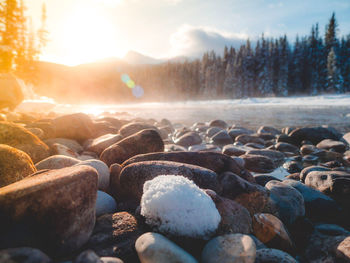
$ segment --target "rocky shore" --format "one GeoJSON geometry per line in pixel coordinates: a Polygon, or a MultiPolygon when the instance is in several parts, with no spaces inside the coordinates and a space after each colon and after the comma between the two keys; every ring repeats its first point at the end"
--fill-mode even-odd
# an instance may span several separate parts
{"type": "Polygon", "coordinates": [[[263,118],[257,130],[216,119],[208,122],[185,125],[167,120],[141,119],[125,120],[112,115],[95,117],[80,113],[59,116],[55,114],[23,114],[2,112],[0,116],[0,262],[30,262],[91,263],[136,262],[147,263],[170,262],[242,262],[246,263],[339,262],[350,262],[350,130],[340,131],[330,126],[310,127],[285,127],[281,129],[264,125],[263,118]]]}

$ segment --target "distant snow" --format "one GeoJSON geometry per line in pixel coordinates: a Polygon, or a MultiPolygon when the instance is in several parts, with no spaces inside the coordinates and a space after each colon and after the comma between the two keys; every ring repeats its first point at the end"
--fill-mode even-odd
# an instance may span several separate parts
{"type": "Polygon", "coordinates": [[[142,200],[141,201],[141,213],[146,219],[146,223],[150,225],[160,232],[180,236],[185,236],[199,238],[208,238],[216,231],[221,219],[220,215],[214,203],[210,197],[190,180],[182,176],[167,175],[158,176],[152,180],[148,181],[144,184],[142,200]]]}

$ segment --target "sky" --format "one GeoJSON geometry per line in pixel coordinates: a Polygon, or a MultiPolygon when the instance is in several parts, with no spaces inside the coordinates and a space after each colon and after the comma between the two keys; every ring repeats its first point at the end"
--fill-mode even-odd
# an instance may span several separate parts
{"type": "Polygon", "coordinates": [[[263,32],[266,37],[277,37],[287,34],[290,41],[294,41],[297,34],[301,36],[309,34],[312,25],[318,22],[322,33],[333,11],[335,12],[339,27],[339,35],[345,35],[350,34],[350,0],[25,0],[27,11],[35,28],[40,27],[41,7],[44,1],[47,8],[47,29],[49,33],[49,41],[40,58],[41,60],[70,65],[76,65],[112,57],[123,57],[130,49],[155,58],[165,58],[179,56],[198,56],[206,51],[213,49],[221,53],[225,45],[237,47],[248,38],[252,40],[257,39],[263,32]]]}

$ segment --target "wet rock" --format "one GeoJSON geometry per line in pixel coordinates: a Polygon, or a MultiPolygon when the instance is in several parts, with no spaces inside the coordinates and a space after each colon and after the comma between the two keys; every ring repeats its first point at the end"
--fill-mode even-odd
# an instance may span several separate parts
{"type": "Polygon", "coordinates": [[[263,249],[258,249],[256,252],[256,258],[255,263],[297,263],[297,262],[292,256],[287,253],[277,249],[267,248],[263,249]]]}
{"type": "Polygon", "coordinates": [[[21,247],[17,248],[12,248],[8,249],[0,250],[0,262],[7,263],[51,263],[52,261],[47,255],[38,249],[34,248],[24,247],[21,247]]]}
{"type": "Polygon", "coordinates": [[[75,140],[79,142],[82,142],[86,140],[95,136],[94,124],[90,118],[90,117],[85,114],[81,113],[74,113],[76,114],[64,115],[59,117],[52,120],[52,124],[55,130],[56,137],[61,137],[75,140]]]}
{"type": "Polygon", "coordinates": [[[278,217],[282,222],[288,226],[292,224],[299,217],[303,217],[305,214],[305,208],[304,201],[303,197],[299,191],[292,187],[281,182],[275,181],[269,181],[265,186],[270,192],[270,197],[265,211],[274,215],[278,217]]]}
{"type": "Polygon", "coordinates": [[[323,140],[316,145],[316,147],[321,149],[334,151],[340,153],[344,153],[346,150],[346,146],[343,142],[329,139],[324,139],[326,140],[323,140]]]}
{"type": "Polygon", "coordinates": [[[262,126],[258,129],[257,133],[260,134],[268,134],[277,135],[281,134],[281,132],[275,128],[270,126],[262,126]]]}
{"type": "Polygon", "coordinates": [[[201,144],[202,143],[202,139],[201,138],[198,134],[199,133],[193,132],[188,132],[186,133],[174,141],[177,145],[179,145],[188,148],[189,146],[201,144]]]}
{"type": "Polygon", "coordinates": [[[293,161],[289,161],[291,162],[287,162],[283,164],[283,168],[284,168],[290,173],[297,173],[302,172],[300,171],[304,168],[303,167],[299,162],[293,161]]]}
{"type": "Polygon", "coordinates": [[[278,166],[284,161],[285,157],[285,156],[282,152],[273,150],[265,149],[255,149],[247,151],[247,154],[261,155],[267,157],[271,159],[275,162],[276,166],[278,166]]]}
{"type": "Polygon", "coordinates": [[[95,153],[99,156],[105,149],[123,139],[123,137],[119,134],[106,134],[97,138],[89,140],[86,144],[84,148],[88,151],[94,152],[95,153]]]}
{"type": "Polygon", "coordinates": [[[284,152],[299,153],[299,148],[291,144],[284,142],[280,142],[275,145],[275,148],[277,151],[284,152]]]}
{"type": "Polygon", "coordinates": [[[202,263],[214,263],[218,262],[225,263],[235,262],[250,263],[254,263],[256,256],[256,247],[254,242],[252,238],[247,235],[237,234],[226,234],[228,235],[219,236],[209,241],[204,248],[202,254],[202,263]]]}
{"type": "Polygon", "coordinates": [[[120,186],[127,195],[128,196],[120,196],[120,198],[138,201],[141,200],[143,190],[143,186],[145,182],[154,178],[159,175],[181,175],[191,180],[201,188],[204,189],[211,189],[218,193],[221,193],[221,187],[218,181],[217,175],[212,171],[199,166],[167,161],[146,161],[144,162],[138,162],[125,166],[121,172],[119,177],[120,181],[120,186]]]}
{"type": "Polygon", "coordinates": [[[54,170],[39,172],[37,174],[0,189],[0,247],[6,248],[20,246],[29,246],[41,248],[46,252],[57,255],[67,254],[80,248],[88,239],[92,231],[95,221],[95,207],[97,188],[97,175],[96,170],[86,166],[81,166],[77,167],[71,167],[58,170],[54,170]]]}
{"type": "Polygon", "coordinates": [[[241,134],[243,135],[238,135],[235,139],[236,142],[239,142],[243,144],[251,143],[255,143],[263,145],[265,144],[264,140],[255,135],[241,134]]]}
{"type": "Polygon", "coordinates": [[[233,172],[246,180],[250,182],[255,182],[253,176],[237,162],[232,158],[226,155],[220,153],[210,152],[170,152],[168,153],[155,153],[143,154],[135,156],[126,161],[121,165],[124,167],[130,164],[138,162],[155,160],[164,161],[169,161],[190,164],[200,166],[211,170],[218,174],[227,171],[233,172]]]}
{"type": "Polygon", "coordinates": [[[139,132],[145,129],[151,129],[157,131],[158,129],[154,126],[149,124],[138,122],[132,122],[121,127],[118,133],[124,137],[127,137],[134,134],[139,132]]]}
{"type": "Polygon", "coordinates": [[[109,166],[114,163],[122,163],[126,160],[136,155],[141,154],[153,152],[164,152],[164,144],[158,132],[154,130],[148,129],[150,130],[143,130],[124,139],[112,145],[104,150],[99,158],[103,161],[109,166]]]}
{"type": "Polygon", "coordinates": [[[273,180],[280,181],[282,181],[275,177],[270,175],[266,175],[262,174],[262,175],[259,174],[254,176],[256,183],[262,186],[265,186],[268,182],[273,180]]]}
{"type": "Polygon", "coordinates": [[[212,128],[208,128],[206,131],[207,138],[208,136],[209,138],[213,136],[219,132],[224,131],[226,131],[222,128],[218,127],[210,127],[212,128]]]}
{"type": "Polygon", "coordinates": [[[229,126],[228,125],[225,121],[221,120],[212,120],[209,124],[210,127],[219,127],[225,129],[229,126]]]}
{"type": "Polygon", "coordinates": [[[63,138],[52,138],[44,141],[50,148],[51,149],[53,145],[57,143],[58,144],[63,145],[67,147],[73,151],[77,153],[80,153],[84,151],[83,147],[76,141],[74,140],[63,138]]]}
{"type": "Polygon", "coordinates": [[[117,205],[116,202],[113,197],[106,193],[101,191],[97,191],[96,210],[96,217],[98,217],[104,214],[108,214],[115,213],[117,209],[117,205]]]}
{"type": "Polygon", "coordinates": [[[321,150],[313,154],[318,157],[319,157],[320,162],[324,162],[337,161],[343,163],[344,163],[343,154],[336,152],[324,150],[321,150]]]}
{"type": "Polygon", "coordinates": [[[303,156],[302,160],[304,168],[306,167],[313,166],[317,165],[319,161],[319,158],[317,156],[313,155],[306,155],[304,156],[303,156]]]}
{"type": "Polygon", "coordinates": [[[243,206],[249,211],[251,215],[253,215],[262,211],[267,203],[269,194],[264,187],[259,185],[248,182],[236,175],[231,172],[225,172],[219,175],[219,179],[222,186],[222,196],[233,200],[239,203],[243,206]]]}
{"type": "Polygon", "coordinates": [[[55,169],[59,169],[72,166],[81,162],[81,161],[75,158],[70,157],[62,155],[53,155],[55,156],[51,156],[39,162],[35,165],[37,170],[41,170],[50,169],[50,170],[55,169]]]}
{"type": "Polygon", "coordinates": [[[221,197],[211,190],[206,190],[206,192],[213,200],[221,216],[221,221],[217,233],[219,235],[234,233],[250,234],[252,231],[252,219],[247,209],[238,203],[232,200],[227,198],[221,197]]]}
{"type": "Polygon", "coordinates": [[[276,167],[274,161],[271,159],[265,156],[261,155],[246,154],[240,156],[245,162],[245,168],[250,171],[260,173],[269,173],[273,171],[276,167]]]}
{"type": "Polygon", "coordinates": [[[141,263],[156,262],[168,262],[173,263],[177,262],[196,263],[197,261],[196,259],[180,247],[162,235],[155,233],[149,232],[144,234],[138,238],[135,244],[135,248],[138,254],[141,263]]]}
{"type": "Polygon", "coordinates": [[[35,163],[49,156],[49,150],[48,146],[44,143],[36,136],[24,128],[16,124],[7,122],[0,122],[0,144],[5,144],[11,146],[20,150],[28,154],[31,158],[34,163],[35,163]]]}
{"type": "Polygon", "coordinates": [[[260,213],[253,216],[253,234],[261,241],[267,246],[289,252],[289,253],[294,251],[294,245],[283,223],[276,217],[270,214],[264,213],[260,213]]]}
{"type": "Polygon", "coordinates": [[[253,150],[253,148],[245,146],[241,146],[230,144],[229,145],[225,145],[223,148],[222,153],[231,156],[239,156],[243,155],[249,151],[253,150]]]}
{"type": "Polygon", "coordinates": [[[233,142],[232,138],[229,135],[226,130],[224,130],[217,133],[211,137],[210,143],[217,145],[224,146],[222,145],[232,144],[233,142]]]}
{"type": "Polygon", "coordinates": [[[291,140],[294,145],[300,145],[303,140],[307,140],[311,142],[315,145],[325,139],[339,140],[339,139],[343,136],[333,129],[322,127],[314,127],[312,128],[304,127],[302,128],[298,128],[289,133],[289,136],[291,140]]]}
{"type": "Polygon", "coordinates": [[[24,152],[17,149],[4,144],[0,144],[0,188],[4,186],[8,185],[23,179],[28,176],[36,172],[36,169],[30,157],[24,152]]]}
{"type": "Polygon", "coordinates": [[[126,262],[138,262],[138,258],[135,249],[135,242],[144,232],[133,215],[126,212],[119,212],[117,213],[104,215],[97,218],[95,227],[91,236],[86,246],[84,247],[94,250],[96,254],[102,257],[117,257],[126,262]]]}

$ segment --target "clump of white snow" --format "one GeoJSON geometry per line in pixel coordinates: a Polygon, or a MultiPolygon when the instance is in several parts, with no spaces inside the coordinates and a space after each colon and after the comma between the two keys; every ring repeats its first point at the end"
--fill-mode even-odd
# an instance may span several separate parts
{"type": "Polygon", "coordinates": [[[143,194],[141,201],[141,213],[146,219],[146,223],[150,225],[160,232],[173,235],[207,239],[215,232],[220,222],[221,217],[212,200],[208,195],[191,181],[183,176],[167,175],[162,175],[144,183],[143,194]]]}

